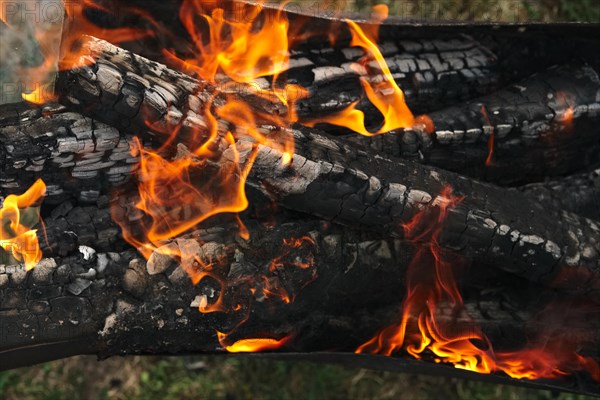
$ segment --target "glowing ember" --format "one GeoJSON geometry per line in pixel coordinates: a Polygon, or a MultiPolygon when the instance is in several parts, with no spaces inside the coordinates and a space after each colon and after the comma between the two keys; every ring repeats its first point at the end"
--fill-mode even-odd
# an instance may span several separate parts
{"type": "Polygon", "coordinates": [[[493,125],[490,120],[486,109],[484,104],[481,107],[481,112],[488,125],[491,130],[489,134],[488,141],[488,155],[485,162],[485,166],[491,166],[493,162],[493,158],[495,138],[495,134],[493,125]]]}
{"type": "Polygon", "coordinates": [[[453,267],[462,261],[440,249],[437,241],[448,210],[462,200],[452,195],[448,186],[437,199],[437,216],[425,210],[417,214],[404,228],[407,239],[428,244],[420,244],[407,273],[407,294],[403,304],[402,316],[399,323],[390,325],[357,349],[356,353],[376,353],[390,356],[404,350],[417,359],[423,358],[425,354],[432,353],[434,361],[450,363],[459,368],[487,374],[497,371],[501,371],[514,378],[538,379],[543,378],[554,378],[579,370],[588,370],[594,379],[600,380],[599,366],[592,358],[577,355],[575,346],[563,345],[560,339],[546,338],[542,346],[511,352],[495,352],[492,345],[482,331],[474,323],[458,326],[455,322],[450,326],[438,317],[438,306],[445,304],[452,305],[454,316],[464,312],[464,304],[453,273],[453,267]]]}
{"type": "Polygon", "coordinates": [[[46,186],[44,182],[40,179],[35,182],[23,195],[18,196],[14,195],[10,195],[5,198],[3,206],[0,210],[0,247],[5,251],[9,253],[18,261],[24,263],[27,270],[34,268],[37,263],[41,260],[42,255],[34,227],[40,221],[39,210],[24,210],[30,207],[36,207],[45,194],[46,186]],[[32,211],[35,214],[32,219],[32,211]]]}
{"type": "MultiPolygon", "coordinates": [[[[301,248],[305,246],[315,246],[315,241],[306,235],[305,237],[295,239],[293,238],[283,240],[283,253],[278,257],[272,260],[268,270],[272,272],[286,264],[285,259],[290,256],[293,250],[301,248]]],[[[304,260],[297,256],[292,262],[293,266],[303,269],[311,268],[314,264],[314,260],[311,254],[308,260],[304,260]]]]}

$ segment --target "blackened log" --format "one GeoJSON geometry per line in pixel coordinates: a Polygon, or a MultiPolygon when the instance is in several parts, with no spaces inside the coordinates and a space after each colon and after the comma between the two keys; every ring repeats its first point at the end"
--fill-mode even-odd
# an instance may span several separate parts
{"type": "MultiPolygon", "coordinates": [[[[437,131],[433,136],[424,132],[412,131],[402,134],[385,134],[370,141],[376,149],[418,159],[423,157],[426,162],[476,177],[508,183],[528,182],[543,177],[571,172],[597,156],[600,145],[596,134],[599,104],[595,97],[600,85],[595,71],[589,67],[573,68],[564,67],[532,78],[526,91],[522,93],[507,89],[482,100],[431,114],[437,131]],[[488,152],[488,140],[493,129],[498,138],[491,167],[485,167],[488,152]],[[568,114],[568,106],[572,106],[573,123],[566,125],[559,120],[568,114]],[[548,94],[554,94],[552,101],[547,98],[548,94]],[[482,114],[482,103],[487,111],[482,114]],[[572,133],[565,134],[570,126],[572,133]]],[[[88,38],[83,45],[94,64],[62,73],[57,81],[57,90],[62,104],[116,127],[126,129],[130,132],[162,132],[162,136],[176,125],[183,127],[179,134],[184,136],[187,131],[207,131],[203,116],[203,108],[214,90],[212,86],[96,39],[88,38]],[[147,121],[153,121],[149,128],[147,121]]],[[[243,91],[242,96],[259,109],[274,113],[286,111],[269,102],[261,101],[243,91]]],[[[218,98],[213,106],[218,107],[221,102],[218,98]]],[[[355,135],[354,140],[366,140],[355,135]]]]}
{"type": "Polygon", "coordinates": [[[416,160],[448,170],[459,172],[475,178],[506,184],[516,184],[542,180],[546,176],[559,176],[568,174],[598,162],[600,151],[600,80],[596,70],[588,66],[576,66],[566,65],[537,74],[524,81],[480,98],[430,113],[435,128],[433,134],[420,130],[411,130],[368,138],[349,136],[350,140],[370,146],[380,152],[416,160]]]}
{"type": "MultiPolygon", "coordinates": [[[[265,146],[258,146],[258,154],[247,182],[286,208],[308,213],[340,224],[382,231],[400,237],[404,236],[403,226],[423,209],[436,209],[445,187],[451,186],[455,196],[465,197],[458,206],[451,209],[443,227],[439,242],[442,247],[456,249],[480,265],[491,265],[514,272],[530,279],[562,287],[598,293],[600,282],[600,228],[596,222],[564,211],[551,209],[519,193],[476,181],[448,172],[425,167],[400,159],[392,159],[357,151],[350,147],[337,144],[333,139],[319,137],[308,140],[313,133],[309,131],[306,135],[296,130],[296,154],[289,166],[284,166],[281,153],[265,146]]],[[[248,153],[250,145],[242,141],[237,147],[248,153]]]]}
{"type": "MultiPolygon", "coordinates": [[[[0,180],[0,196],[23,193],[40,177],[47,184],[46,204],[62,204],[81,205],[101,205],[114,188],[129,181],[131,173],[136,170],[139,157],[132,154],[133,136],[122,133],[107,125],[66,109],[58,104],[48,104],[41,108],[29,107],[24,104],[0,105],[0,169],[2,173],[0,180]]],[[[596,220],[600,219],[597,206],[599,195],[597,172],[593,171],[589,173],[573,175],[560,179],[527,185],[516,189],[555,209],[563,209],[596,220]]],[[[321,147],[324,142],[316,138],[314,146],[321,147]]],[[[152,146],[152,141],[145,141],[146,148],[152,146]]],[[[311,145],[305,144],[305,149],[311,145]]]]}
{"type": "Polygon", "coordinates": [[[0,196],[24,193],[34,181],[41,177],[47,185],[46,203],[59,204],[70,198],[81,204],[95,204],[102,194],[107,194],[111,187],[127,181],[132,170],[137,167],[138,158],[131,154],[132,136],[119,133],[117,129],[54,104],[31,108],[17,104],[0,106],[0,196]]]}
{"type": "MultiPolygon", "coordinates": [[[[407,103],[414,113],[424,113],[493,91],[498,87],[498,78],[496,70],[496,58],[491,52],[472,38],[465,36],[456,36],[437,40],[423,39],[412,41],[406,40],[384,41],[379,47],[394,79],[404,92],[407,103]]],[[[296,82],[309,89],[310,96],[297,103],[299,117],[310,118],[338,111],[365,96],[357,74],[351,65],[365,55],[361,49],[341,46],[331,47],[310,41],[300,48],[294,50],[289,69],[284,76],[291,82],[296,82]]],[[[368,101],[364,98],[359,107],[368,110],[366,122],[372,125],[377,124],[377,112],[371,112],[373,108],[368,106],[368,101]]],[[[373,62],[368,65],[374,70],[374,75],[368,77],[373,81],[381,80],[382,76],[377,64],[373,62]]]]}
{"type": "MultiPolygon", "coordinates": [[[[103,358],[114,355],[153,354],[224,353],[215,331],[232,332],[229,341],[252,337],[292,337],[280,351],[292,353],[322,351],[351,352],[383,326],[398,321],[400,305],[404,295],[405,270],[415,251],[414,246],[378,234],[354,231],[304,218],[301,222],[293,221],[269,228],[251,222],[247,224],[251,233],[249,242],[236,239],[237,229],[218,228],[181,238],[170,245],[191,249],[204,260],[221,260],[210,269],[213,275],[194,286],[179,264],[165,257],[156,257],[145,264],[134,251],[96,253],[90,248],[83,248],[67,256],[46,259],[28,274],[18,266],[2,266],[0,272],[0,314],[3,339],[0,349],[1,368],[6,369],[76,354],[96,354],[103,358]],[[282,258],[283,267],[271,272],[270,261],[283,255],[283,240],[308,236],[313,241],[282,258]],[[220,296],[226,312],[199,313],[199,304],[213,305],[220,296]],[[270,295],[276,287],[295,300],[288,304],[270,295]],[[298,259],[313,263],[306,269],[294,268],[298,259]]],[[[440,304],[440,320],[455,323],[460,330],[479,325],[494,343],[497,351],[526,345],[527,332],[545,332],[557,328],[548,322],[537,322],[531,317],[544,302],[557,296],[509,274],[481,275],[475,271],[476,278],[467,279],[466,312],[455,314],[448,305],[440,304]],[[536,292],[534,299],[526,294],[536,292]]],[[[599,342],[596,318],[588,318],[569,326],[571,335],[583,335],[581,353],[595,356],[594,344],[599,342]]],[[[598,385],[583,374],[539,383],[581,392],[596,391],[598,385]]]]}
{"type": "MultiPolygon", "coordinates": [[[[430,112],[440,105],[455,101],[460,97],[492,92],[498,85],[507,85],[553,65],[576,61],[584,61],[600,67],[600,57],[597,53],[600,26],[596,24],[568,23],[547,24],[413,20],[391,16],[380,27],[380,50],[388,57],[393,49],[417,61],[422,53],[432,69],[424,69],[418,64],[418,71],[401,72],[405,77],[398,76],[398,83],[407,92],[409,105],[417,112],[430,112]],[[465,50],[461,46],[469,43],[468,57],[456,56],[465,50]],[[479,83],[479,89],[472,86],[475,81],[479,83]],[[446,53],[457,49],[457,54],[446,53]],[[461,69],[459,64],[467,62],[461,69]]],[[[165,62],[163,48],[174,49],[181,57],[193,57],[195,47],[179,18],[180,0],[149,4],[142,0],[98,0],[112,14],[93,9],[87,14],[91,21],[101,26],[134,26],[160,32],[156,37],[147,37],[123,44],[124,48],[154,60],[165,62]],[[126,12],[132,4],[144,9],[152,18],[131,19],[130,12],[126,12]]],[[[295,3],[286,5],[286,15],[290,21],[290,34],[292,45],[292,58],[298,60],[306,57],[317,66],[341,67],[347,58],[339,56],[341,52],[356,53],[356,49],[349,49],[350,33],[343,18],[350,18],[365,26],[373,24],[362,14],[347,14],[339,4],[319,3],[295,3]],[[332,32],[336,39],[332,48],[329,44],[332,32]]],[[[233,22],[251,14],[247,8],[254,6],[242,1],[219,1],[217,5],[224,8],[233,22]]],[[[278,12],[279,4],[264,4],[259,21],[273,19],[273,14],[278,12]]],[[[207,37],[206,27],[199,18],[197,29],[202,37],[207,37]]],[[[69,24],[77,25],[80,21],[70,19],[69,24]]],[[[67,32],[75,27],[66,27],[67,32]]]]}
{"type": "MultiPolygon", "coordinates": [[[[391,233],[399,237],[403,236],[401,225],[407,222],[424,207],[435,208],[436,200],[446,185],[451,185],[457,195],[465,195],[465,199],[450,215],[441,244],[450,249],[460,249],[465,256],[472,257],[483,265],[510,270],[532,279],[580,291],[598,290],[598,227],[596,223],[546,206],[516,192],[507,194],[505,190],[483,184],[443,171],[432,169],[404,160],[383,158],[379,155],[359,151],[335,138],[328,138],[314,130],[293,131],[296,137],[297,153],[291,167],[282,167],[281,154],[263,145],[248,183],[288,208],[316,215],[343,224],[391,233]],[[580,274],[584,276],[571,280],[567,276],[580,274]]],[[[109,193],[110,182],[105,182],[113,165],[100,168],[103,164],[94,163],[89,167],[100,172],[88,178],[100,186],[86,195],[86,201],[91,204],[109,193]]],[[[81,196],[78,183],[85,178],[71,176],[74,184],[60,186],[59,192],[72,194],[75,199],[81,196]]],[[[129,144],[121,150],[106,151],[102,156],[109,159],[122,154],[128,166],[136,159],[128,153],[129,144]]],[[[29,179],[44,178],[44,173],[32,175],[29,179]]],[[[117,143],[130,143],[128,139],[120,138],[117,143]]],[[[248,149],[249,143],[241,143],[241,147],[248,149]]],[[[87,157],[84,151],[76,157],[87,157]]],[[[86,150],[95,153],[90,145],[86,150]]]]}

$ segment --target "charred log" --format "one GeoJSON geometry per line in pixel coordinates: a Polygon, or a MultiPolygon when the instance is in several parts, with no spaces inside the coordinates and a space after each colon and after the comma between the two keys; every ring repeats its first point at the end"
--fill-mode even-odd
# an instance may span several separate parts
{"type": "MultiPolygon", "coordinates": [[[[232,332],[225,342],[251,337],[292,337],[281,349],[284,353],[326,351],[351,352],[385,324],[396,322],[404,293],[405,268],[416,248],[401,241],[376,234],[349,230],[315,221],[290,221],[271,229],[249,222],[250,241],[239,241],[236,229],[219,228],[196,233],[166,245],[190,249],[204,259],[219,259],[219,263],[210,267],[211,276],[194,286],[178,261],[162,256],[153,257],[147,264],[132,251],[96,253],[91,247],[84,247],[66,256],[46,259],[28,275],[18,266],[3,266],[0,272],[0,310],[4,338],[0,350],[1,368],[10,368],[74,354],[98,354],[101,358],[113,355],[142,354],[220,353],[225,351],[215,331],[232,332]],[[273,245],[291,237],[310,237],[308,243],[282,258],[282,247],[273,245]],[[227,306],[221,311],[202,313],[197,309],[219,303],[227,306]],[[298,259],[313,263],[304,270],[293,266],[298,259]],[[272,271],[270,260],[280,259],[281,265],[272,271]],[[284,301],[286,295],[296,299],[291,304],[284,301]]],[[[466,281],[466,310],[458,314],[440,304],[440,321],[451,321],[464,329],[478,324],[494,342],[496,349],[524,346],[527,333],[557,329],[551,324],[530,318],[532,312],[557,295],[540,288],[534,289],[526,280],[516,280],[509,274],[480,274],[476,272],[466,281]],[[534,299],[526,293],[536,293],[534,299]]],[[[600,340],[593,319],[579,319],[586,324],[569,326],[569,334],[585,337],[583,354],[595,355],[595,346],[600,340]]],[[[594,392],[598,387],[584,375],[548,382],[551,386],[583,392],[594,392]]]]}
{"type": "MultiPolygon", "coordinates": [[[[290,167],[282,167],[282,154],[263,145],[247,182],[270,195],[276,193],[275,200],[285,207],[315,215],[343,224],[381,230],[402,236],[402,224],[408,222],[419,209],[435,205],[445,185],[451,185],[457,195],[466,197],[445,226],[444,246],[460,249],[469,257],[496,265],[539,281],[553,282],[560,277],[562,284],[586,290],[597,290],[600,263],[598,238],[600,230],[595,223],[558,210],[550,211],[516,194],[509,198],[503,190],[438,170],[430,170],[407,161],[382,159],[380,154],[370,155],[336,143],[337,139],[329,139],[308,129],[306,134],[296,130],[297,153],[290,167]],[[576,283],[564,281],[565,270],[581,270],[584,277],[576,283]],[[520,211],[514,209],[514,204],[521,204],[520,211]]],[[[183,127],[194,125],[196,134],[203,131],[203,118],[192,111],[202,103],[199,97],[190,94],[190,90],[200,90],[201,83],[101,41],[91,39],[86,45],[96,64],[63,74],[58,85],[63,103],[110,124],[115,119],[135,130],[159,132],[173,122],[172,114],[177,113],[183,127]],[[159,85],[162,73],[170,76],[168,90],[159,85]],[[115,64],[129,72],[123,80],[113,78],[121,74],[115,64]],[[109,89],[104,75],[111,77],[109,89]]],[[[252,144],[241,144],[248,156],[252,144]]]]}
{"type": "MultiPolygon", "coordinates": [[[[325,137],[316,130],[293,131],[296,138],[296,155],[290,166],[283,166],[281,152],[262,145],[247,183],[285,207],[315,215],[337,223],[390,233],[399,237],[403,236],[402,225],[424,208],[436,206],[446,185],[452,186],[456,196],[466,196],[462,203],[451,212],[441,244],[450,249],[457,249],[482,264],[510,270],[534,280],[554,283],[558,279],[566,281],[557,283],[578,290],[597,290],[599,229],[596,223],[546,206],[516,192],[508,193],[503,189],[473,181],[448,172],[432,169],[400,159],[385,159],[378,155],[355,150],[338,139],[325,137]],[[583,275],[574,281],[566,278],[569,274],[583,275]]],[[[65,168],[72,186],[60,183],[61,175],[49,191],[78,200],[84,196],[84,202],[93,203],[110,192],[114,163],[105,164],[104,159],[120,158],[125,161],[118,182],[126,181],[136,159],[129,152],[129,138],[121,136],[110,142],[116,148],[94,150],[93,145],[104,142],[95,137],[108,130],[100,129],[90,139],[88,148],[78,143],[77,137],[68,131],[53,136],[49,150],[39,141],[36,149],[50,157],[47,164],[54,165],[53,151],[61,147],[65,140],[72,140],[74,150],[56,155],[60,161],[69,156],[76,162],[81,159],[95,161],[83,166],[89,169],[90,175],[73,177],[77,167],[65,168]],[[81,191],[86,179],[92,183],[93,189],[81,191]]],[[[18,169],[10,167],[21,159],[8,158],[6,167],[15,177],[10,183],[20,182],[18,169]]],[[[28,179],[46,178],[44,167],[41,172],[28,174],[28,179]]],[[[248,152],[252,146],[249,142],[239,142],[238,147],[248,152]]],[[[59,169],[50,167],[50,177],[59,169]]],[[[25,134],[22,138],[37,140],[25,134]]],[[[217,174],[219,163],[213,165],[217,174]]],[[[64,125],[65,117],[57,120],[64,125]]],[[[5,157],[13,157],[8,150],[5,157]]]]}
{"type": "MultiPolygon", "coordinates": [[[[507,183],[529,182],[540,178],[572,172],[594,159],[600,146],[596,132],[599,106],[596,100],[596,93],[600,87],[600,82],[596,73],[591,67],[563,67],[532,78],[526,83],[509,88],[488,97],[430,114],[435,126],[435,134],[416,131],[382,135],[367,142],[380,151],[388,151],[472,176],[507,183]],[[491,155],[489,140],[494,140],[491,155]]],[[[181,125],[180,135],[186,135],[186,131],[207,131],[202,111],[213,90],[211,86],[102,41],[91,39],[84,44],[95,64],[61,74],[57,86],[61,103],[113,126],[135,132],[149,131],[165,133],[169,126],[181,125]],[[149,128],[147,121],[153,121],[149,128]]],[[[242,90],[241,96],[248,97],[255,106],[270,113],[286,112],[268,102],[260,101],[242,90]]],[[[354,136],[350,139],[365,142],[363,138],[354,136]]],[[[215,100],[215,107],[219,107],[219,100],[215,100]]]]}
{"type": "Polygon", "coordinates": [[[2,174],[0,181],[0,197],[12,193],[22,194],[37,178],[42,178],[47,186],[47,195],[45,202],[51,204],[59,204],[68,199],[76,200],[80,204],[94,204],[102,194],[107,194],[111,187],[126,182],[139,159],[130,153],[132,136],[121,134],[117,129],[54,104],[50,104],[40,108],[30,108],[17,105],[5,105],[0,108],[0,170],[2,174]]]}
{"type": "MultiPolygon", "coordinates": [[[[498,78],[495,66],[496,62],[494,55],[470,37],[447,37],[441,40],[415,40],[385,41],[379,46],[394,79],[403,90],[408,106],[416,113],[428,112],[479,95],[491,92],[498,87],[498,78]]],[[[316,115],[329,113],[338,111],[363,97],[363,90],[352,64],[364,56],[363,50],[347,47],[320,47],[295,50],[286,75],[287,79],[293,82],[297,82],[309,90],[311,96],[298,102],[298,112],[301,117],[312,118],[316,115]]],[[[377,112],[367,114],[367,123],[375,124],[377,112]]],[[[368,77],[374,81],[382,78],[381,74],[368,77]]],[[[370,109],[366,100],[361,103],[361,108],[370,109]]],[[[372,67],[378,70],[376,63],[371,63],[372,67]]]]}
{"type": "Polygon", "coordinates": [[[480,179],[508,184],[541,180],[546,176],[558,176],[571,173],[597,162],[600,149],[600,137],[598,129],[600,118],[600,104],[597,97],[600,92],[600,80],[595,70],[588,66],[579,67],[563,66],[535,75],[521,83],[510,86],[487,96],[428,114],[434,125],[433,133],[415,130],[365,138],[350,135],[349,139],[360,144],[365,143],[380,152],[415,160],[480,179]]]}

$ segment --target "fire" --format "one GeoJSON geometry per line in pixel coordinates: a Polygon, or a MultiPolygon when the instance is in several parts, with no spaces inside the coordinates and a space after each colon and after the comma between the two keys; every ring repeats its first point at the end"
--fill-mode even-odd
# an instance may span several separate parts
{"type": "Polygon", "coordinates": [[[563,129],[567,133],[572,132],[575,114],[573,106],[574,102],[572,99],[572,95],[566,92],[556,92],[554,101],[561,111],[556,112],[555,120],[563,129]]]}
{"type": "MultiPolygon", "coordinates": [[[[119,43],[137,40],[146,37],[151,36],[155,33],[152,30],[129,27],[118,27],[112,28],[100,27],[91,22],[86,15],[86,11],[93,10],[111,15],[111,11],[93,0],[79,0],[75,2],[64,2],[65,8],[65,16],[71,23],[68,31],[64,32],[61,45],[61,54],[59,70],[66,70],[88,65],[94,61],[82,56],[80,42],[82,36],[87,35],[110,41],[112,43],[119,43]]],[[[123,11],[133,14],[146,21],[153,23],[153,18],[145,11],[132,6],[126,6],[123,11]]]]}
{"type": "Polygon", "coordinates": [[[39,105],[44,104],[51,101],[56,100],[56,95],[52,91],[49,84],[41,85],[36,83],[36,88],[32,92],[28,93],[22,93],[22,98],[26,101],[30,103],[39,105]]]}
{"type": "Polygon", "coordinates": [[[41,259],[42,255],[36,234],[37,230],[32,228],[40,221],[39,210],[24,211],[30,207],[38,207],[40,200],[44,197],[46,190],[46,184],[39,178],[23,195],[10,195],[5,198],[4,203],[0,211],[0,247],[5,251],[11,254],[16,260],[25,264],[26,270],[33,269],[41,259]],[[33,219],[31,211],[36,211],[33,219]]]}
{"type": "Polygon", "coordinates": [[[251,83],[258,77],[276,75],[286,70],[289,63],[288,40],[287,34],[289,23],[282,10],[274,18],[255,31],[253,30],[258,16],[261,11],[261,7],[252,7],[248,9],[248,14],[240,18],[235,16],[231,19],[225,19],[225,11],[221,8],[215,8],[210,15],[206,14],[204,2],[185,0],[180,9],[180,18],[190,34],[198,51],[196,58],[191,60],[185,60],[192,69],[202,78],[214,83],[216,75],[220,70],[236,82],[251,83]],[[200,15],[208,24],[210,32],[210,39],[207,44],[203,44],[203,38],[199,35],[197,19],[200,15]],[[226,29],[230,31],[230,37],[225,39],[223,34],[226,29]]]}
{"type": "Polygon", "coordinates": [[[514,378],[524,379],[556,378],[577,370],[588,370],[594,379],[600,380],[600,367],[594,359],[577,354],[576,347],[565,343],[559,338],[549,338],[538,346],[512,352],[495,352],[491,343],[482,331],[474,323],[458,326],[455,321],[449,325],[438,317],[438,306],[445,304],[452,305],[453,315],[464,313],[464,304],[453,273],[453,267],[462,261],[442,250],[437,243],[443,223],[450,208],[456,206],[462,199],[452,195],[451,188],[447,187],[436,200],[438,214],[433,216],[429,210],[422,211],[403,227],[408,240],[421,242],[407,272],[407,293],[399,323],[386,327],[370,340],[359,347],[355,353],[375,353],[389,356],[403,350],[418,359],[431,356],[437,362],[449,363],[459,368],[488,374],[499,370],[514,378]]]}
{"type": "MultiPolygon", "coordinates": [[[[193,41],[195,58],[183,59],[165,48],[164,53],[171,63],[211,84],[216,90],[201,110],[196,110],[207,126],[184,137],[177,126],[167,133],[165,145],[157,150],[146,149],[137,139],[131,151],[140,158],[138,171],[138,199],[133,210],[143,215],[135,224],[113,208],[113,217],[121,226],[124,238],[148,258],[157,251],[177,259],[195,284],[210,276],[221,284],[221,295],[210,305],[206,296],[199,299],[199,312],[236,312],[248,309],[239,303],[229,307],[220,298],[227,286],[219,272],[220,260],[205,260],[194,251],[170,248],[164,245],[217,214],[231,214],[240,225],[240,238],[248,241],[249,235],[238,215],[249,206],[245,190],[246,179],[251,170],[258,144],[265,144],[280,152],[284,163],[291,163],[294,153],[294,139],[288,134],[273,135],[260,128],[262,124],[285,128],[298,121],[294,102],[308,94],[305,88],[279,82],[279,75],[288,69],[291,38],[286,14],[280,10],[271,18],[261,20],[261,3],[248,5],[243,21],[233,18],[212,1],[183,0],[179,16],[193,41]],[[246,99],[256,97],[283,106],[288,113],[273,115],[255,109],[246,99]],[[271,87],[266,89],[256,81],[265,77],[271,80],[271,87]],[[208,27],[208,36],[202,35],[201,23],[208,27]],[[177,155],[171,154],[176,143],[177,155]]],[[[403,349],[417,359],[431,355],[436,361],[452,363],[457,367],[484,373],[502,371],[513,377],[533,379],[558,376],[575,369],[585,369],[598,376],[598,363],[571,350],[566,351],[558,346],[538,347],[515,352],[496,352],[481,330],[477,326],[459,327],[455,333],[438,318],[439,304],[451,304],[456,312],[464,311],[463,301],[451,268],[460,261],[441,249],[437,241],[448,211],[462,201],[447,187],[436,200],[434,211],[427,209],[416,215],[404,228],[407,239],[424,244],[417,251],[408,273],[408,289],[400,322],[384,329],[372,339],[358,348],[356,353],[377,353],[391,355],[403,349]]],[[[378,27],[374,25],[364,29],[353,21],[347,21],[352,37],[351,45],[362,48],[366,55],[354,66],[367,98],[384,117],[381,126],[373,132],[367,129],[364,114],[355,102],[341,112],[315,120],[300,122],[309,126],[324,122],[348,128],[360,134],[370,136],[421,125],[429,132],[433,130],[433,122],[426,116],[414,117],[377,46],[378,27]]],[[[267,273],[249,289],[252,294],[277,299],[286,304],[292,302],[295,294],[281,287],[276,275],[292,264],[295,272],[310,270],[314,263],[313,257],[294,257],[296,253],[316,245],[310,237],[284,240],[283,253],[270,262],[267,273]]],[[[64,40],[62,68],[73,68],[89,62],[77,50],[78,37],[84,33],[102,38],[108,36],[114,42],[136,39],[152,33],[129,28],[99,29],[88,22],[81,10],[68,13],[83,22],[64,40]]],[[[253,352],[279,349],[291,340],[291,334],[281,338],[248,338],[229,343],[228,334],[216,332],[222,347],[229,352],[253,352]]],[[[387,17],[387,6],[378,6],[374,22],[380,22],[387,17]]],[[[107,12],[89,0],[83,0],[81,4],[107,12]]],[[[493,134],[489,143],[491,160],[493,145],[493,134]]],[[[143,17],[144,11],[132,10],[143,17]]]]}
{"type": "MultiPolygon", "coordinates": [[[[367,97],[383,116],[383,124],[377,131],[371,132],[365,127],[365,113],[357,108],[358,100],[339,113],[304,123],[309,126],[313,126],[319,123],[327,123],[348,128],[365,136],[371,136],[385,133],[402,128],[409,128],[415,126],[415,118],[406,104],[404,94],[395,81],[387,64],[377,45],[377,31],[369,32],[364,30],[354,21],[346,20],[352,35],[351,46],[361,47],[366,54],[359,63],[354,65],[354,69],[360,76],[360,81],[367,97]],[[369,65],[370,61],[375,61],[383,76],[382,80],[378,82],[371,82],[368,77],[372,75],[369,65]]],[[[380,22],[387,18],[388,12],[387,6],[381,5],[376,8],[376,22],[380,22]]]]}
{"type": "MultiPolygon", "coordinates": [[[[272,260],[268,270],[272,272],[284,266],[286,262],[285,258],[288,258],[294,249],[300,249],[306,246],[316,246],[316,242],[309,236],[305,236],[301,238],[296,238],[284,239],[283,242],[284,251],[280,256],[272,260]]],[[[312,255],[306,260],[304,260],[296,256],[292,263],[296,268],[305,269],[312,267],[314,265],[314,261],[312,255]]]]}
{"type": "Polygon", "coordinates": [[[218,339],[222,347],[227,351],[231,353],[258,352],[275,350],[280,348],[286,344],[291,339],[291,335],[285,336],[281,339],[265,338],[248,338],[239,340],[230,345],[226,344],[227,335],[221,332],[217,332],[218,339]]]}
{"type": "MultiPolygon", "coordinates": [[[[134,225],[117,209],[113,209],[113,217],[121,226],[124,238],[148,258],[155,252],[170,256],[180,263],[195,285],[208,276],[218,281],[221,287],[219,298],[210,305],[205,297],[199,301],[199,312],[237,312],[243,308],[238,304],[231,311],[223,303],[222,294],[227,286],[220,274],[218,260],[204,260],[185,249],[174,250],[164,244],[182,235],[213,216],[220,214],[231,214],[240,227],[239,236],[244,240],[249,240],[249,234],[237,214],[245,210],[248,204],[245,188],[246,179],[252,167],[258,144],[265,144],[281,152],[284,164],[291,162],[294,151],[294,142],[290,134],[284,132],[276,135],[262,131],[261,124],[282,127],[288,126],[296,120],[291,93],[303,95],[302,90],[294,85],[277,86],[277,75],[288,68],[289,58],[287,31],[289,22],[283,12],[278,13],[269,23],[259,24],[260,5],[253,6],[242,22],[227,17],[224,9],[214,8],[209,12],[206,2],[184,1],[180,11],[180,18],[193,39],[195,47],[195,59],[180,59],[173,53],[165,50],[166,57],[180,68],[212,84],[215,90],[202,109],[196,111],[203,119],[206,126],[183,136],[178,126],[166,132],[167,139],[162,147],[156,150],[144,149],[139,140],[135,141],[132,152],[140,158],[138,172],[138,200],[134,208],[144,216],[134,225]],[[287,107],[288,113],[273,115],[253,109],[244,99],[248,96],[255,96],[287,107]],[[274,79],[271,90],[261,88],[255,81],[265,75],[274,79]],[[205,21],[210,33],[208,37],[200,37],[198,23],[205,21]],[[178,153],[173,157],[172,151],[176,144],[178,153]]],[[[290,303],[291,297],[275,280],[265,277],[255,283],[265,298],[277,297],[290,303]]]]}
{"type": "Polygon", "coordinates": [[[248,204],[245,194],[245,178],[249,171],[249,166],[243,169],[239,164],[239,152],[235,149],[233,135],[229,133],[224,137],[230,147],[231,162],[223,162],[214,168],[209,167],[210,161],[192,153],[182,145],[179,146],[179,154],[175,160],[167,160],[157,153],[142,148],[140,142],[136,140],[134,150],[140,157],[139,181],[138,190],[140,199],[135,206],[149,218],[149,223],[144,223],[143,238],[135,237],[128,220],[122,221],[118,216],[114,216],[116,221],[121,224],[125,239],[136,246],[147,257],[161,246],[165,240],[175,238],[208,218],[219,213],[232,213],[244,211],[248,204]],[[200,177],[207,170],[213,173],[207,177],[200,177]]]}

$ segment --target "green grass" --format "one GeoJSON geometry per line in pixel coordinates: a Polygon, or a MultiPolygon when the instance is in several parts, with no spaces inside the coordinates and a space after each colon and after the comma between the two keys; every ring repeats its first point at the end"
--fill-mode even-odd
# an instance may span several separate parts
{"type": "Polygon", "coordinates": [[[206,399],[242,400],[281,400],[304,399],[308,400],[393,399],[409,400],[415,399],[516,400],[575,400],[592,399],[585,396],[528,389],[519,387],[430,376],[350,369],[334,365],[276,361],[246,357],[171,357],[138,357],[116,358],[98,362],[92,357],[74,357],[38,366],[0,373],[0,398],[8,400],[59,400],[90,399],[167,400],[206,399]],[[197,368],[191,369],[186,366],[194,364],[197,368]]]}

